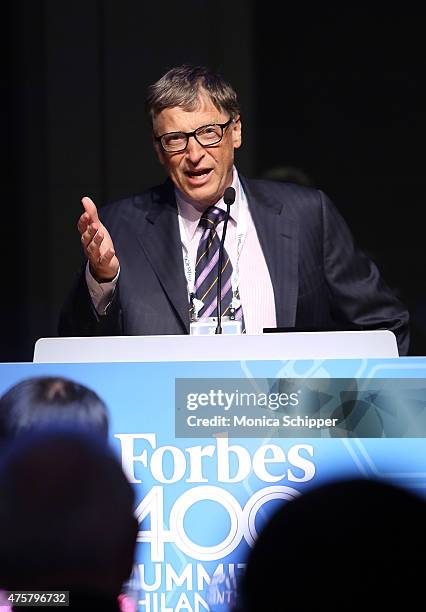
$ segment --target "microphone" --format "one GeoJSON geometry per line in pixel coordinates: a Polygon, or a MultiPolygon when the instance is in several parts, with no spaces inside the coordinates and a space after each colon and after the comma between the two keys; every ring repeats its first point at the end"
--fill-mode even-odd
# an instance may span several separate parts
{"type": "Polygon", "coordinates": [[[225,215],[222,235],[219,250],[218,265],[217,288],[217,326],[214,334],[222,334],[221,320],[222,314],[221,300],[222,280],[222,270],[224,246],[225,239],[228,221],[230,216],[230,207],[235,202],[236,194],[234,187],[229,187],[225,189],[223,199],[227,207],[225,215]]]}

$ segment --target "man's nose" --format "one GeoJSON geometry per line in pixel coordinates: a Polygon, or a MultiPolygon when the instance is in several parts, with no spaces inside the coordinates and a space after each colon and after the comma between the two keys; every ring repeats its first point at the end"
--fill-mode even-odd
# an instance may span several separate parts
{"type": "Polygon", "coordinates": [[[200,162],[204,155],[205,151],[204,147],[198,143],[194,136],[189,137],[187,148],[185,152],[187,157],[191,162],[191,163],[195,165],[200,162]]]}

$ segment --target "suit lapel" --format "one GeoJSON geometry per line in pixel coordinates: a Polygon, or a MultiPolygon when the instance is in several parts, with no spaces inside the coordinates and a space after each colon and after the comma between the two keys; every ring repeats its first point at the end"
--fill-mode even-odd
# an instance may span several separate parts
{"type": "Polygon", "coordinates": [[[295,326],[298,291],[298,229],[287,202],[267,187],[267,183],[247,181],[240,176],[261,247],[265,257],[274,290],[275,305],[277,322],[277,327],[291,327],[295,326]]]}
{"type": "Polygon", "coordinates": [[[176,202],[172,182],[169,180],[161,186],[151,191],[152,204],[146,215],[145,222],[139,227],[135,228],[139,241],[167,296],[174,308],[184,330],[189,334],[189,317],[186,279],[185,279],[176,202]]]}

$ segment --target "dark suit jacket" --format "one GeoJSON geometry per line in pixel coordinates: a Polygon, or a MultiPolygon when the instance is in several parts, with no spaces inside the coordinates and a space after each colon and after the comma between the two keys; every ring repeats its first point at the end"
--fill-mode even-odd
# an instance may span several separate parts
{"type": "MultiPolygon", "coordinates": [[[[274,289],[277,326],[316,329],[358,328],[363,329],[391,329],[396,335],[401,355],[408,351],[408,313],[382,280],[376,267],[356,246],[346,224],[329,199],[320,191],[287,183],[241,179],[246,193],[249,207],[266,260],[274,289]]],[[[111,234],[121,268],[118,284],[113,301],[106,315],[99,318],[93,307],[82,271],[61,314],[59,332],[62,336],[183,334],[189,332],[188,299],[173,184],[168,180],[163,185],[101,209],[101,219],[111,234]]]]}

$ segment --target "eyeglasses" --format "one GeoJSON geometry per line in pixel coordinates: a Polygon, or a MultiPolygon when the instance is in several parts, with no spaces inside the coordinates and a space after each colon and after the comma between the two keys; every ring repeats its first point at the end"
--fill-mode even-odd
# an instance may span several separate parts
{"type": "Polygon", "coordinates": [[[226,123],[220,124],[213,124],[202,126],[191,132],[170,132],[154,138],[155,141],[160,143],[164,151],[170,153],[182,152],[187,148],[188,142],[190,137],[194,137],[197,142],[204,147],[208,147],[217,144],[222,140],[225,129],[235,120],[231,117],[226,123]]]}

